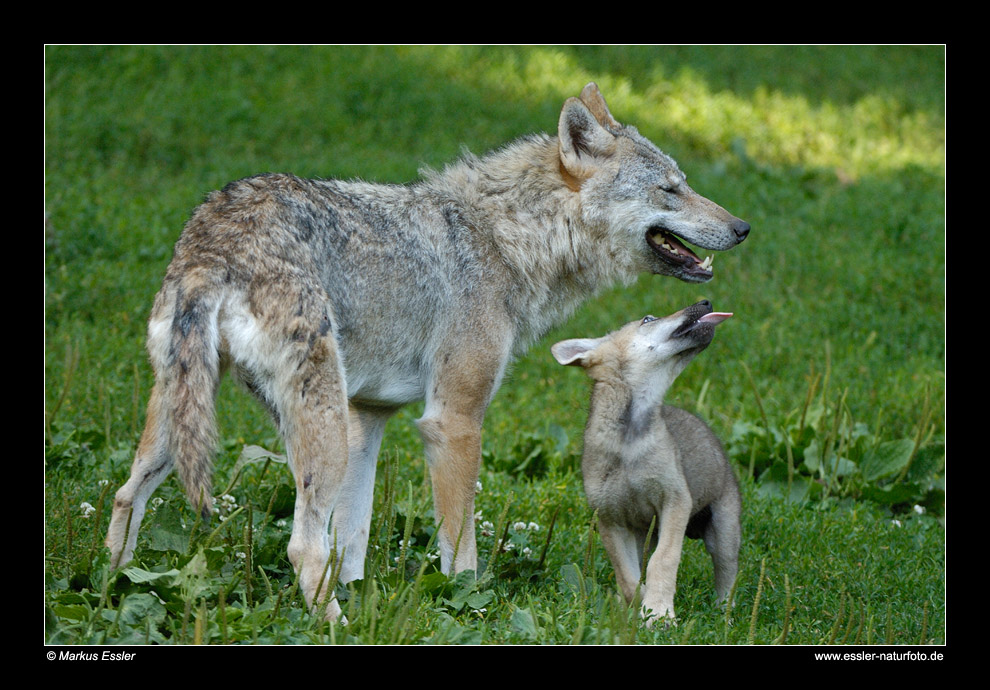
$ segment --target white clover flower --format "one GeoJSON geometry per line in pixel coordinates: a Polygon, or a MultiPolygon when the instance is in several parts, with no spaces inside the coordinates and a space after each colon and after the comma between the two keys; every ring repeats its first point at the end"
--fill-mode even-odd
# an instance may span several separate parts
{"type": "Polygon", "coordinates": [[[474,514],[474,521],[477,522],[481,521],[482,517],[482,513],[480,510],[474,514]]]}
{"type": "Polygon", "coordinates": [[[527,557],[532,555],[532,550],[531,548],[527,546],[522,550],[522,554],[527,557]]]}
{"type": "Polygon", "coordinates": [[[540,525],[534,522],[529,522],[527,526],[528,529],[532,531],[539,531],[540,529],[540,525]]]}
{"type": "Polygon", "coordinates": [[[527,526],[525,522],[517,522],[513,524],[513,529],[517,531],[521,531],[525,530],[527,526]]]}
{"type": "Polygon", "coordinates": [[[277,521],[276,522],[276,526],[282,528],[286,527],[287,523],[285,519],[281,519],[277,521]]]}
{"type": "Polygon", "coordinates": [[[245,560],[246,558],[246,553],[241,551],[235,553],[236,557],[241,560],[245,560]]]}
{"type": "Polygon", "coordinates": [[[922,506],[917,504],[913,506],[913,509],[915,513],[920,515],[925,513],[925,508],[922,506]]]}
{"type": "Polygon", "coordinates": [[[897,520],[898,519],[893,519],[892,521],[891,519],[891,524],[896,527],[901,527],[902,525],[901,521],[897,520]]]}
{"type": "Polygon", "coordinates": [[[79,507],[83,512],[83,517],[88,517],[91,513],[95,511],[95,507],[91,505],[91,504],[87,502],[82,502],[79,507]]]}
{"type": "Polygon", "coordinates": [[[107,479],[102,479],[98,481],[98,486],[103,487],[107,486],[109,484],[109,480],[107,479]]]}
{"type": "Polygon", "coordinates": [[[494,533],[494,528],[493,524],[489,521],[484,521],[481,525],[481,534],[484,536],[492,536],[494,533]]]}
{"type": "Polygon", "coordinates": [[[438,551],[435,551],[427,553],[427,558],[432,562],[436,561],[437,558],[439,558],[439,553],[438,551]]]}
{"type": "Polygon", "coordinates": [[[161,497],[154,497],[151,502],[152,510],[156,509],[164,503],[164,499],[161,497]]]}
{"type": "Polygon", "coordinates": [[[476,481],[475,489],[476,493],[481,493],[482,491],[482,484],[480,481],[476,481]]]}

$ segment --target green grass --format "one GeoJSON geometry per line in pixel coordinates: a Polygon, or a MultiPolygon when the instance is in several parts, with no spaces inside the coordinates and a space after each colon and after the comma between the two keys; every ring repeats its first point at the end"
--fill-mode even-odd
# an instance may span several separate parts
{"type": "Polygon", "coordinates": [[[422,47],[370,48],[53,47],[46,49],[46,307],[45,330],[46,641],[55,642],[399,642],[571,642],[749,643],[944,643],[945,187],[944,51],[938,47],[422,47]],[[348,593],[349,627],[319,625],[303,610],[285,554],[292,497],[290,474],[278,461],[233,468],[245,445],[282,450],[271,422],[246,394],[225,382],[218,400],[222,439],[215,486],[229,486],[240,509],[229,520],[199,527],[173,479],[156,493],[164,501],[144,521],[134,569],[111,573],[101,543],[114,491],[126,478],[151,382],[143,344],[146,318],[184,220],[205,194],[232,179],[265,171],[401,182],[457,157],[463,144],[478,154],[532,130],[553,130],[561,103],[592,79],[599,83],[617,119],[634,124],[678,160],[697,190],[753,224],[748,242],[716,259],[716,281],[700,287],[647,277],[595,299],[516,363],[486,417],[480,512],[518,546],[490,562],[495,536],[480,536],[484,575],[476,582],[444,578],[427,558],[433,518],[413,405],[389,423],[380,467],[370,577],[348,593]],[[743,483],[744,503],[742,564],[731,619],[712,607],[711,564],[699,543],[688,544],[680,571],[677,628],[648,632],[615,599],[614,580],[581,493],[578,461],[589,390],[584,376],[554,363],[547,348],[558,338],[602,334],[643,313],[667,314],[704,296],[735,316],[676,383],[669,401],[701,412],[726,443],[743,483]],[[540,530],[515,530],[515,522],[538,523],[540,530]],[[407,535],[416,542],[403,554],[398,542],[407,535]]]}

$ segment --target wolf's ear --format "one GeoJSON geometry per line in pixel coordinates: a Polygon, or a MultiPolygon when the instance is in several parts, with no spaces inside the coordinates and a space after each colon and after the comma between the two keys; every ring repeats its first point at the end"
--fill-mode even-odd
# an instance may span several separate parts
{"type": "Polygon", "coordinates": [[[565,102],[560,115],[558,127],[559,152],[562,165],[569,174],[580,180],[588,179],[597,169],[596,159],[609,156],[615,149],[616,139],[601,123],[595,115],[581,99],[571,97],[565,102]]]}
{"type": "Polygon", "coordinates": [[[588,108],[602,126],[611,129],[619,129],[623,126],[615,120],[612,116],[605,100],[596,83],[590,82],[585,86],[580,95],[580,99],[588,108]]]}
{"type": "Polygon", "coordinates": [[[555,344],[551,347],[551,351],[556,360],[562,365],[573,365],[586,366],[588,363],[588,356],[597,346],[602,339],[593,339],[583,338],[581,339],[572,339],[559,342],[555,344]]]}

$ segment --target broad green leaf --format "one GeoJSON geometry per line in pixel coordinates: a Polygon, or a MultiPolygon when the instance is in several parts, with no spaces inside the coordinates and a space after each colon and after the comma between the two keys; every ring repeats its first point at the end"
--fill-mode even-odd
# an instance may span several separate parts
{"type": "Polygon", "coordinates": [[[101,613],[105,619],[112,622],[117,621],[120,626],[139,626],[143,628],[147,619],[157,622],[164,619],[166,615],[166,608],[155,595],[148,593],[136,593],[125,596],[118,611],[106,609],[101,613]]]}
{"type": "Polygon", "coordinates": [[[829,452],[827,457],[823,459],[823,450],[819,441],[816,439],[810,442],[804,453],[803,464],[812,473],[827,478],[832,476],[843,477],[853,475],[859,471],[859,467],[852,461],[844,457],[838,458],[838,465],[836,469],[836,456],[834,452],[829,452]]]}
{"type": "Polygon", "coordinates": [[[892,476],[901,471],[909,462],[914,445],[910,439],[901,439],[882,443],[868,451],[863,458],[860,469],[864,478],[868,481],[874,481],[881,478],[892,476]]]}
{"type": "Polygon", "coordinates": [[[272,452],[260,446],[254,445],[246,445],[242,450],[235,466],[234,474],[245,465],[268,460],[282,464],[286,464],[287,460],[286,456],[272,452]]]}
{"type": "Polygon", "coordinates": [[[478,610],[486,607],[491,602],[495,595],[489,590],[482,592],[476,592],[467,597],[466,602],[471,609],[478,610]]]}
{"type": "Polygon", "coordinates": [[[512,614],[510,622],[512,629],[528,640],[537,640],[540,630],[531,611],[528,609],[516,608],[512,614]]]}
{"type": "Polygon", "coordinates": [[[762,495],[783,498],[792,503],[801,503],[811,498],[822,489],[820,485],[810,478],[795,471],[789,485],[788,480],[788,469],[785,462],[777,462],[761,474],[758,484],[758,490],[762,495]]]}
{"type": "Polygon", "coordinates": [[[562,580],[573,593],[583,598],[586,594],[586,584],[585,579],[580,569],[574,564],[565,564],[560,569],[562,580]]]}
{"type": "Polygon", "coordinates": [[[868,486],[863,489],[862,496],[868,499],[888,506],[920,500],[923,494],[921,487],[917,484],[902,482],[903,483],[893,484],[883,487],[868,486]]]}
{"type": "Polygon", "coordinates": [[[153,582],[165,578],[172,579],[179,575],[181,571],[174,569],[161,573],[149,571],[136,567],[127,567],[122,572],[132,583],[142,583],[153,582]]]}
{"type": "Polygon", "coordinates": [[[201,591],[205,588],[208,577],[208,570],[205,556],[201,548],[197,553],[182,569],[179,574],[178,579],[182,592],[183,599],[192,599],[198,596],[201,591]]]}

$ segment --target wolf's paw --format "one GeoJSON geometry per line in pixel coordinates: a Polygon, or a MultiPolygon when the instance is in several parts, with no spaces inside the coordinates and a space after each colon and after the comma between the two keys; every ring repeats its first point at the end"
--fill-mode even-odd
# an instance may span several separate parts
{"type": "Polygon", "coordinates": [[[648,629],[655,629],[661,627],[665,629],[677,626],[675,615],[672,607],[659,608],[655,610],[644,605],[640,610],[640,614],[648,629]],[[663,614],[658,614],[656,610],[663,610],[663,614]]]}

